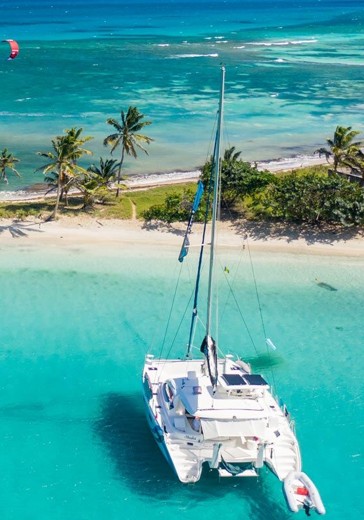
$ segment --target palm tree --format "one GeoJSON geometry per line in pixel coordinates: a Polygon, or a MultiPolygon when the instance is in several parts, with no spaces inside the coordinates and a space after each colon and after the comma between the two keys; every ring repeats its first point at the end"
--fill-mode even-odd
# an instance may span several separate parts
{"type": "Polygon", "coordinates": [[[52,140],[53,151],[47,152],[38,152],[39,155],[50,160],[47,164],[39,168],[45,174],[51,173],[56,182],[57,193],[55,207],[50,219],[56,219],[62,192],[67,192],[78,173],[85,173],[85,170],[77,165],[77,160],[85,154],[90,154],[91,152],[81,147],[85,142],[91,139],[89,136],[81,138],[82,128],[78,129],[73,128],[70,130],[66,130],[66,135],[58,136],[52,140]]]}
{"type": "Polygon", "coordinates": [[[111,189],[112,184],[115,180],[119,165],[115,159],[104,159],[100,156],[99,166],[92,164],[87,170],[87,174],[79,177],[77,180],[77,187],[83,195],[83,203],[84,201],[83,209],[91,209],[96,201],[105,202],[108,198],[108,193],[111,189]]]}
{"type": "Polygon", "coordinates": [[[364,182],[364,153],[361,149],[356,156],[354,164],[354,168],[358,168],[357,169],[361,176],[364,182]]]}
{"type": "Polygon", "coordinates": [[[240,151],[234,151],[236,150],[235,146],[233,146],[225,150],[223,160],[227,162],[228,163],[233,163],[239,160],[240,156],[242,152],[240,151]]]}
{"type": "Polygon", "coordinates": [[[97,175],[100,180],[100,183],[107,187],[114,181],[117,176],[119,165],[116,159],[107,159],[105,160],[100,156],[99,167],[93,164],[88,168],[88,172],[97,175]]]}
{"type": "Polygon", "coordinates": [[[145,116],[135,107],[129,106],[127,113],[123,111],[121,113],[121,122],[118,121],[112,118],[107,119],[107,123],[114,127],[115,131],[103,140],[105,146],[111,145],[111,153],[113,153],[117,147],[121,146],[121,158],[118,166],[117,183],[118,185],[116,195],[118,198],[120,189],[121,170],[123,162],[124,162],[125,154],[133,156],[135,159],[137,156],[137,147],[143,151],[148,155],[147,150],[143,147],[141,143],[149,144],[153,139],[145,135],[139,133],[144,127],[150,125],[152,121],[141,121],[145,116]]]}
{"type": "Polygon", "coordinates": [[[68,139],[73,150],[70,157],[73,167],[66,175],[67,177],[66,182],[61,192],[60,198],[62,201],[63,194],[65,197],[65,202],[67,206],[67,198],[68,192],[73,185],[77,185],[78,180],[80,175],[88,177],[87,170],[86,170],[78,165],[77,162],[83,155],[91,155],[92,152],[82,147],[84,143],[92,139],[91,136],[80,137],[83,130],[82,128],[77,128],[72,127],[70,130],[66,130],[66,138],[68,139]]]}
{"type": "Polygon", "coordinates": [[[14,166],[19,160],[12,153],[8,152],[7,148],[3,148],[5,149],[1,152],[0,159],[0,180],[2,180],[8,184],[7,171],[8,170],[12,171],[14,173],[19,177],[20,177],[20,175],[14,166]]]}
{"type": "Polygon", "coordinates": [[[351,167],[354,159],[360,151],[361,141],[354,142],[355,137],[361,132],[352,130],[352,127],[337,126],[334,135],[334,139],[327,139],[328,148],[321,148],[315,151],[321,156],[325,156],[327,161],[332,158],[333,160],[333,168],[335,173],[337,173],[339,166],[344,166],[351,167]]]}

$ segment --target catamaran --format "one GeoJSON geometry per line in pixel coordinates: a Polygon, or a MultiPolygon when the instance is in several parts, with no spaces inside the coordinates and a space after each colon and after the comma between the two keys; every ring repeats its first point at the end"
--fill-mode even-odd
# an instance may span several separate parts
{"type": "MultiPolygon", "coordinates": [[[[239,358],[234,359],[231,355],[218,357],[217,341],[213,337],[213,292],[219,196],[221,131],[223,119],[225,70],[222,66],[218,119],[210,186],[211,195],[207,197],[207,208],[198,263],[191,324],[185,357],[181,359],[158,359],[151,354],[147,354],[143,371],[144,398],[149,426],[159,447],[180,481],[184,483],[195,483],[200,479],[204,466],[215,470],[220,477],[257,477],[261,468],[266,465],[284,484],[283,489],[289,507],[294,513],[302,509],[309,515],[311,510],[324,515],[325,509],[317,489],[311,480],[301,469],[302,464],[299,446],[292,423],[285,407],[280,406],[272,394],[269,384],[261,374],[252,373],[250,365],[239,358]],[[207,311],[205,333],[196,359],[192,356],[196,328],[202,260],[207,244],[210,250],[207,291],[207,311]],[[212,205],[212,218],[210,226],[210,240],[206,239],[210,210],[212,205]]],[[[179,259],[182,262],[190,247],[189,238],[193,221],[203,193],[203,183],[199,181],[179,259]]]]}

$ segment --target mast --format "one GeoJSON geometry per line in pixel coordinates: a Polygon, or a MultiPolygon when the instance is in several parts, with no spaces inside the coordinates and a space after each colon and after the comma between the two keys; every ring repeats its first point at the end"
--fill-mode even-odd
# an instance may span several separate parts
{"type": "Polygon", "coordinates": [[[210,257],[208,283],[207,306],[206,336],[211,338],[212,297],[213,281],[215,257],[216,241],[216,225],[218,210],[219,184],[220,178],[220,157],[221,135],[223,118],[224,100],[225,74],[225,67],[221,66],[221,82],[219,106],[218,121],[216,137],[216,142],[213,167],[213,188],[212,221],[211,238],[210,257]]]}

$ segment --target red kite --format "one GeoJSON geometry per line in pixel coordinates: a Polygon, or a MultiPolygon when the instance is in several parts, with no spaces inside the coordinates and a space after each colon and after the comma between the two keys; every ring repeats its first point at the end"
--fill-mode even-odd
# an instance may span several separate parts
{"type": "Polygon", "coordinates": [[[10,47],[10,54],[8,58],[8,60],[12,60],[15,59],[19,52],[19,47],[18,43],[14,40],[11,39],[3,40],[3,42],[5,42],[9,43],[10,47]]]}

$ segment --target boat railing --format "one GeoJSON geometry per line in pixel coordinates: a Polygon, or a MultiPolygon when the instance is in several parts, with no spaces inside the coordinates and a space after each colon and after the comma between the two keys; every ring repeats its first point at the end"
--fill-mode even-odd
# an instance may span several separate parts
{"type": "Polygon", "coordinates": [[[145,362],[147,365],[151,365],[152,364],[154,359],[154,355],[150,354],[147,354],[145,357],[145,362]]]}

